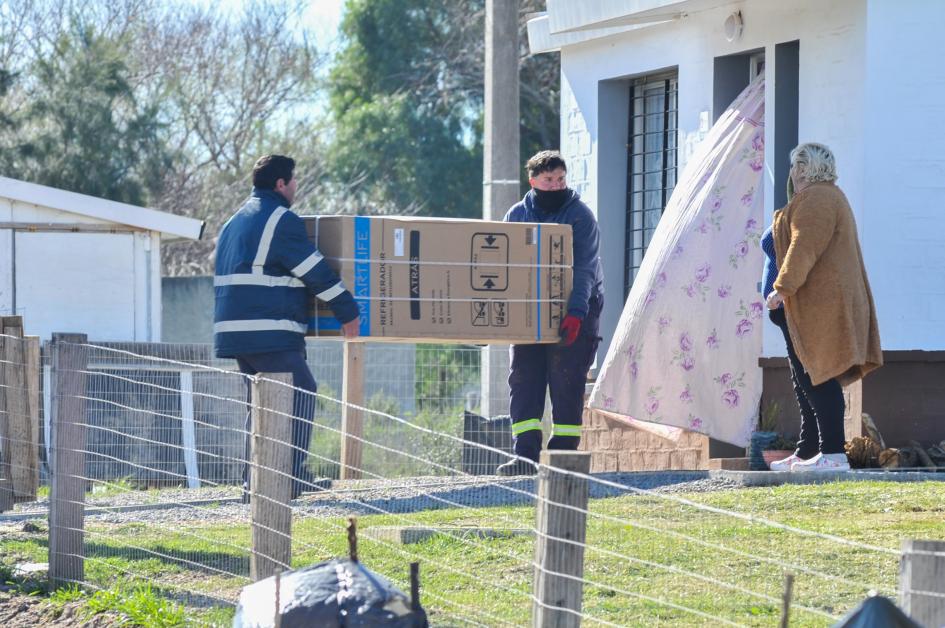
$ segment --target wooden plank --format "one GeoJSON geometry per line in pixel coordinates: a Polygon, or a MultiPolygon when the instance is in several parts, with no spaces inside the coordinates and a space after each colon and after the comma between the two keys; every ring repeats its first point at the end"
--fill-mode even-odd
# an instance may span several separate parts
{"type": "Polygon", "coordinates": [[[40,417],[41,411],[40,388],[41,353],[39,336],[25,336],[27,394],[29,421],[31,427],[30,462],[29,494],[27,496],[27,500],[35,500],[39,485],[40,463],[40,417]]]}
{"type": "Polygon", "coordinates": [[[749,471],[749,459],[745,457],[739,458],[710,458],[708,461],[708,470],[724,470],[749,471]]]}
{"type": "Polygon", "coordinates": [[[84,581],[84,515],[86,480],[86,402],[87,378],[88,348],[85,334],[66,334],[54,333],[51,345],[51,367],[54,389],[52,393],[53,413],[51,424],[51,491],[49,515],[49,580],[54,588],[84,581]]]}
{"type": "Polygon", "coordinates": [[[0,355],[4,368],[5,411],[8,424],[10,476],[15,500],[23,501],[36,492],[32,487],[33,469],[35,454],[32,449],[33,433],[29,408],[29,393],[27,379],[27,359],[26,344],[23,338],[23,324],[22,317],[16,316],[2,317],[2,331],[5,341],[0,355]]]}
{"type": "Polygon", "coordinates": [[[261,373],[254,379],[252,392],[251,489],[251,513],[252,545],[250,576],[254,582],[274,575],[277,571],[289,569],[291,561],[291,509],[289,505],[291,494],[291,417],[293,402],[292,373],[261,373]]]}
{"type": "Polygon", "coordinates": [[[351,407],[351,404],[363,407],[364,402],[363,373],[363,342],[344,342],[342,413],[342,441],[340,461],[340,479],[360,479],[362,475],[362,454],[363,416],[361,411],[351,407]]]}
{"type": "Polygon", "coordinates": [[[907,540],[903,542],[900,566],[900,606],[907,615],[922,626],[945,626],[945,541],[919,540],[907,540]]]}
{"type": "Polygon", "coordinates": [[[187,478],[188,488],[196,489],[200,487],[199,469],[197,464],[193,390],[193,371],[183,369],[180,373],[180,393],[181,415],[182,422],[181,427],[183,454],[184,462],[187,478]]]}
{"type": "Polygon", "coordinates": [[[545,450],[541,454],[538,482],[538,493],[535,552],[533,626],[543,628],[580,628],[583,593],[584,547],[586,536],[586,513],[588,501],[588,480],[573,473],[587,474],[590,467],[590,454],[583,452],[545,450]]]}
{"type": "Polygon", "coordinates": [[[862,418],[863,410],[863,380],[859,380],[843,388],[843,394],[845,403],[844,422],[844,432],[845,440],[849,441],[856,437],[863,436],[862,418]]]}

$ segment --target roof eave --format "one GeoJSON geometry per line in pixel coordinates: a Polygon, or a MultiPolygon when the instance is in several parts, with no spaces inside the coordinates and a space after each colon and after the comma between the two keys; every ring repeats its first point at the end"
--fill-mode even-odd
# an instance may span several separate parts
{"type": "Polygon", "coordinates": [[[671,20],[665,19],[656,22],[650,21],[616,26],[591,30],[578,30],[558,33],[552,32],[548,13],[538,15],[527,22],[527,28],[530,54],[536,54],[558,52],[564,47],[570,46],[614,35],[630,32],[665,22],[671,20]]]}
{"type": "Polygon", "coordinates": [[[0,197],[5,197],[20,202],[33,204],[116,223],[128,225],[186,239],[199,240],[203,233],[204,221],[143,207],[109,200],[24,181],[4,177],[0,177],[0,197]]]}

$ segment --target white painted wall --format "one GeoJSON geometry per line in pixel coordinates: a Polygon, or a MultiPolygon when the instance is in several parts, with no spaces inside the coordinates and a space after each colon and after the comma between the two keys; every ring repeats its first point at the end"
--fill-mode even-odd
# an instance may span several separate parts
{"type": "MultiPolygon", "coordinates": [[[[0,234],[0,312],[7,314],[14,312],[24,316],[26,333],[48,339],[53,332],[85,332],[91,340],[110,341],[160,341],[160,234],[152,231],[108,233],[24,232],[1,229],[0,234]]],[[[107,225],[106,221],[24,202],[0,198],[0,222],[17,223],[59,223],[107,225]]]]}
{"type": "MultiPolygon", "coordinates": [[[[826,142],[837,154],[841,186],[856,212],[868,271],[873,285],[885,349],[945,349],[945,277],[945,240],[941,208],[945,183],[945,126],[938,115],[945,112],[945,71],[941,65],[942,39],[935,26],[945,23],[945,4],[911,0],[905,3],[868,0],[758,0],[733,3],[697,12],[675,21],[562,48],[561,147],[570,165],[569,181],[597,213],[603,234],[602,251],[608,302],[603,321],[605,339],[611,337],[623,304],[623,237],[625,180],[613,175],[616,169],[599,163],[600,147],[627,140],[610,134],[619,125],[605,118],[611,106],[600,102],[601,83],[678,67],[680,170],[699,136],[700,113],[712,110],[714,57],[765,49],[766,75],[769,93],[774,83],[775,44],[800,40],[799,140],[826,142]],[[730,44],[723,36],[723,21],[733,10],[741,10],[744,22],[742,38],[730,44]],[[887,145],[896,163],[893,173],[880,149],[887,145]],[[891,232],[900,236],[890,244],[891,232]]],[[[783,339],[776,327],[766,325],[764,355],[784,355],[783,339]]],[[[768,163],[774,156],[773,98],[766,111],[768,163]]],[[[773,175],[769,167],[766,182],[766,219],[770,221],[773,205],[773,175]]]]}
{"type": "Polygon", "coordinates": [[[864,209],[859,226],[877,308],[883,346],[887,349],[945,350],[945,64],[941,61],[945,55],[945,3],[922,0],[870,0],[867,16],[865,143],[865,171],[866,193],[860,198],[864,209]]]}

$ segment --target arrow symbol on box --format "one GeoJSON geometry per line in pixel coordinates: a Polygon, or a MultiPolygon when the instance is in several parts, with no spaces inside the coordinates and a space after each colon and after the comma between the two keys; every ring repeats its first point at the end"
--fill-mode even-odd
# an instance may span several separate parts
{"type": "Polygon", "coordinates": [[[484,284],[485,287],[490,289],[494,287],[495,285],[492,279],[487,279],[484,284]]]}
{"type": "Polygon", "coordinates": [[[488,235],[485,239],[487,244],[491,246],[492,245],[493,245],[496,240],[496,238],[492,235],[488,235]]]}

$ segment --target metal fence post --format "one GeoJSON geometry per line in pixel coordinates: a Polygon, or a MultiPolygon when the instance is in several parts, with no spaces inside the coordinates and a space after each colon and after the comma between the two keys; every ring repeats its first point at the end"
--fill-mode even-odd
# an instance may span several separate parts
{"type": "Polygon", "coordinates": [[[277,571],[289,569],[291,564],[291,510],[289,503],[291,495],[292,453],[291,427],[293,402],[292,373],[261,373],[252,381],[252,401],[251,477],[250,481],[251,495],[252,545],[250,576],[254,582],[274,575],[277,571]]]}
{"type": "Polygon", "coordinates": [[[903,542],[900,566],[900,605],[903,611],[920,625],[932,627],[945,626],[945,541],[915,540],[907,540],[903,542]]]}
{"type": "Polygon", "coordinates": [[[590,454],[585,452],[545,450],[541,455],[538,479],[534,585],[533,626],[543,628],[575,628],[580,626],[583,592],[584,546],[586,535],[586,513],[588,501],[588,480],[573,474],[588,474],[590,466],[590,454]]]}
{"type": "Polygon", "coordinates": [[[200,488],[200,480],[197,456],[194,401],[194,371],[187,369],[181,369],[179,374],[180,388],[181,423],[181,438],[183,449],[183,455],[188,487],[192,489],[200,488]]]}
{"type": "Polygon", "coordinates": [[[87,389],[88,348],[86,335],[53,333],[51,345],[52,400],[51,437],[51,492],[49,514],[49,579],[54,588],[71,583],[81,583],[84,579],[84,513],[86,484],[86,449],[87,437],[85,396],[87,389]]]}

